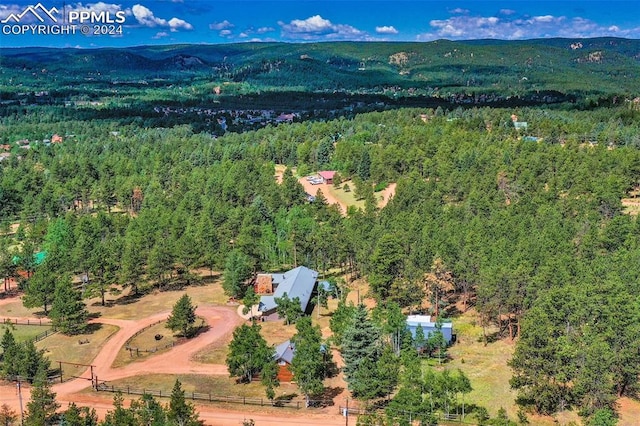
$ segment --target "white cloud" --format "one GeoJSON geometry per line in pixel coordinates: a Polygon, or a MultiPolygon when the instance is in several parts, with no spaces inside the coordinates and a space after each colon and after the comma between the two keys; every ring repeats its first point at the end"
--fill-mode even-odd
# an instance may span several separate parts
{"type": "Polygon", "coordinates": [[[233,24],[226,20],[225,20],[221,22],[215,22],[209,25],[210,30],[218,30],[216,31],[232,28],[235,26],[233,24]]]}
{"type": "Polygon", "coordinates": [[[232,31],[227,29],[223,30],[222,29],[219,33],[219,35],[223,37],[227,37],[231,35],[232,33],[232,31]]]}
{"type": "Polygon", "coordinates": [[[263,34],[268,32],[272,32],[275,31],[275,28],[269,27],[261,27],[256,30],[256,32],[259,34],[263,34]]]}
{"type": "Polygon", "coordinates": [[[155,17],[152,11],[146,7],[139,4],[135,4],[132,8],[133,15],[140,24],[144,26],[154,27],[157,26],[167,26],[167,20],[155,17]]]}
{"type": "Polygon", "coordinates": [[[249,34],[245,32],[240,32],[242,33],[238,34],[238,37],[242,38],[246,38],[249,37],[249,34]]]}
{"type": "Polygon", "coordinates": [[[282,29],[282,38],[306,40],[317,40],[321,39],[334,40],[341,40],[345,39],[352,40],[364,40],[369,39],[368,35],[364,32],[352,26],[344,24],[335,24],[319,15],[316,15],[303,20],[296,19],[287,24],[281,21],[277,23],[282,29]]]}
{"type": "Polygon", "coordinates": [[[466,14],[470,12],[468,9],[458,8],[456,8],[452,10],[451,9],[450,13],[455,14],[466,14]]]}
{"type": "Polygon", "coordinates": [[[397,29],[393,26],[380,26],[375,28],[376,33],[381,34],[397,34],[399,33],[397,29]]]}
{"type": "Polygon", "coordinates": [[[169,33],[162,31],[161,31],[156,34],[156,35],[151,38],[156,39],[160,39],[169,36],[169,33]]]}
{"type": "Polygon", "coordinates": [[[189,23],[181,19],[177,18],[174,17],[168,21],[168,24],[172,32],[176,32],[180,29],[191,30],[193,30],[193,26],[189,23]]]}
{"type": "Polygon", "coordinates": [[[430,21],[431,31],[418,35],[417,40],[422,41],[429,41],[443,38],[455,40],[491,38],[510,40],[554,37],[579,38],[610,36],[637,38],[640,34],[640,28],[622,29],[617,26],[603,26],[589,19],[578,17],[571,19],[564,16],[545,15],[533,16],[516,16],[515,10],[503,9],[498,16],[487,16],[455,15],[446,19],[430,21]]]}
{"type": "Polygon", "coordinates": [[[133,15],[140,25],[151,27],[167,27],[173,32],[180,30],[178,29],[192,30],[193,26],[189,23],[179,18],[174,17],[167,21],[166,19],[156,17],[152,11],[143,5],[137,4],[131,8],[133,15]]]}

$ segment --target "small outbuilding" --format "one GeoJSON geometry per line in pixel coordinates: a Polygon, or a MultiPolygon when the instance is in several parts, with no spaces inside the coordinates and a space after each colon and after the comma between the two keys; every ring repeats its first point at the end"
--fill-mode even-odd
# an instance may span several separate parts
{"type": "Polygon", "coordinates": [[[438,330],[438,326],[440,326],[440,330],[447,344],[451,344],[453,337],[453,323],[444,321],[439,324],[431,321],[431,316],[425,315],[409,315],[406,320],[407,328],[411,333],[413,338],[415,338],[417,328],[421,327],[423,331],[425,338],[427,338],[438,330]]]}
{"type": "Polygon", "coordinates": [[[322,180],[325,184],[332,184],[336,171],[319,171],[318,174],[322,180]]]}

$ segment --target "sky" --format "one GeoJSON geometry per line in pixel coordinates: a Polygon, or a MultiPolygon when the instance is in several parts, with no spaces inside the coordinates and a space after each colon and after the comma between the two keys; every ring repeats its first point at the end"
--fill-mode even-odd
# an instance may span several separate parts
{"type": "Polygon", "coordinates": [[[589,1],[536,0],[524,1],[458,1],[404,0],[387,1],[365,0],[285,0],[281,1],[267,0],[152,0],[83,2],[52,0],[0,0],[0,47],[40,46],[84,48],[193,43],[290,42],[359,41],[430,41],[439,39],[462,40],[485,38],[511,40],[557,37],[575,38],[609,36],[640,39],[640,7],[637,0],[589,1]]]}

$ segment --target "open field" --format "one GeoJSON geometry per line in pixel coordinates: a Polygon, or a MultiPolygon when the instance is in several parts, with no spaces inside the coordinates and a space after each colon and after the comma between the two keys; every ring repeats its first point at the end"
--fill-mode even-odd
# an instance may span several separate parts
{"type": "MultiPolygon", "coordinates": [[[[112,325],[98,324],[90,324],[90,328],[92,332],[72,336],[68,336],[58,333],[37,343],[36,347],[44,349],[46,354],[51,361],[51,368],[58,368],[58,361],[63,361],[67,363],[90,364],[108,341],[110,337],[118,331],[118,327],[112,325]]],[[[87,370],[87,366],[76,366],[68,365],[63,365],[63,379],[67,379],[72,376],[80,376],[87,370]]]]}
{"type": "Polygon", "coordinates": [[[0,324],[0,335],[4,334],[6,328],[8,328],[12,333],[14,337],[17,342],[21,342],[29,340],[33,340],[36,336],[48,330],[50,330],[50,326],[28,325],[20,325],[0,324]]]}
{"type": "MultiPolygon", "coordinates": [[[[455,331],[457,335],[457,341],[448,351],[452,359],[444,368],[455,370],[459,368],[469,377],[473,389],[466,399],[467,403],[486,407],[491,416],[495,416],[500,408],[504,408],[511,419],[517,419],[518,408],[514,401],[518,393],[511,389],[509,383],[512,373],[511,369],[507,364],[512,355],[515,348],[515,342],[508,339],[497,340],[489,343],[485,346],[482,337],[482,330],[478,316],[475,310],[471,309],[459,317],[454,319],[455,331]]],[[[580,423],[579,416],[574,412],[565,412],[559,414],[556,419],[550,417],[536,416],[529,416],[531,424],[543,426],[558,424],[564,424],[574,421],[580,423]]],[[[487,329],[488,334],[497,330],[487,329]]]]}
{"type": "Polygon", "coordinates": [[[143,351],[137,353],[135,351],[131,352],[122,347],[119,352],[112,366],[115,367],[121,367],[132,362],[142,361],[148,357],[165,352],[171,348],[166,346],[179,341],[178,337],[174,336],[172,332],[166,328],[167,321],[164,320],[150,327],[131,339],[128,343],[130,347],[139,349],[143,351]],[[155,334],[159,334],[163,336],[161,340],[155,340],[155,334]],[[153,349],[157,349],[154,353],[144,351],[153,349]]]}
{"type": "MultiPolygon", "coordinates": [[[[129,387],[133,389],[145,389],[165,392],[169,395],[174,385],[176,379],[180,381],[183,389],[187,394],[192,392],[222,396],[234,396],[252,398],[266,398],[264,388],[259,382],[254,382],[246,384],[237,384],[234,378],[226,376],[216,376],[185,374],[170,375],[150,374],[107,382],[109,386],[122,387],[129,387]]],[[[298,392],[296,385],[288,383],[282,383],[276,390],[276,397],[286,396],[290,396],[298,392]]]]}

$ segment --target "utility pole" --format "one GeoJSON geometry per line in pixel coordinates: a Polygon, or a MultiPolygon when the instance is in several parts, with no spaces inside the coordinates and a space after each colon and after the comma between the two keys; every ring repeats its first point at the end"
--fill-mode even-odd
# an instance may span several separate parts
{"type": "Polygon", "coordinates": [[[349,408],[349,399],[347,396],[346,401],[345,416],[346,426],[348,426],[349,408]]]}
{"type": "Polygon", "coordinates": [[[24,423],[24,415],[22,398],[21,389],[21,382],[19,376],[18,378],[17,385],[17,389],[19,400],[20,409],[21,421],[21,425],[25,424],[24,423]]]}

